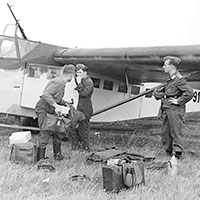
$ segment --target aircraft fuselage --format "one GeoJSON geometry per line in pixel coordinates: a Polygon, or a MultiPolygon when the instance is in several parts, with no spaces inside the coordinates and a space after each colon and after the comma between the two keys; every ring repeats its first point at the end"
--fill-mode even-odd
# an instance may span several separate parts
{"type": "MultiPolygon", "coordinates": [[[[72,59],[68,58],[66,62],[66,56],[62,62],[57,62],[54,58],[58,55],[54,53],[57,52],[67,51],[60,47],[13,37],[0,36],[0,91],[1,95],[0,106],[0,113],[8,113],[14,115],[30,117],[36,117],[34,110],[35,105],[48,81],[55,77],[60,76],[61,66],[65,64],[80,62],[81,60],[72,59]]],[[[146,82],[147,83],[134,84],[134,81],[128,82],[122,80],[128,79],[124,73],[120,73],[120,79],[110,76],[109,68],[106,69],[106,61],[99,58],[94,58],[95,62],[101,64],[95,70],[91,70],[89,73],[94,82],[95,89],[92,99],[93,102],[94,112],[106,107],[138,94],[159,84],[160,83],[146,82]],[[101,71],[103,73],[97,73],[101,71]]],[[[133,119],[144,117],[156,116],[161,102],[155,100],[151,93],[135,100],[134,100],[92,117],[92,121],[111,121],[133,119]]],[[[200,86],[199,82],[194,82],[190,84],[195,89],[193,99],[187,104],[187,112],[195,112],[200,111],[200,86]]],[[[78,98],[78,94],[74,89],[76,86],[74,80],[66,85],[65,99],[70,101],[73,97],[75,107],[77,104],[78,98]]],[[[90,57],[88,63],[95,64],[90,57]]],[[[109,57],[108,59],[108,66],[110,65],[109,57]]],[[[122,58],[121,62],[125,62],[122,58]]],[[[83,61],[87,60],[85,57],[83,61]]]]}

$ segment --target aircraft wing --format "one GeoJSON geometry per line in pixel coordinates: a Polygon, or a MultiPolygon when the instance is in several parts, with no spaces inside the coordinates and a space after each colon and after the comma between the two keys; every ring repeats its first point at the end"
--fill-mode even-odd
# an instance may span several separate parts
{"type": "Polygon", "coordinates": [[[180,72],[186,76],[191,75],[188,77],[188,81],[200,81],[200,45],[190,45],[186,46],[174,46],[152,47],[121,48],[111,48],[89,49],[77,49],[79,48],[71,49],[66,49],[58,50],[54,55],[54,59],[61,64],[65,64],[74,63],[72,64],[82,63],[86,64],[91,72],[93,72],[113,78],[118,80],[125,81],[125,72],[127,75],[129,83],[135,84],[139,84],[143,82],[162,82],[166,81],[167,77],[163,72],[162,66],[163,64],[162,58],[167,55],[177,56],[181,59],[181,63],[178,68],[180,72]]]}

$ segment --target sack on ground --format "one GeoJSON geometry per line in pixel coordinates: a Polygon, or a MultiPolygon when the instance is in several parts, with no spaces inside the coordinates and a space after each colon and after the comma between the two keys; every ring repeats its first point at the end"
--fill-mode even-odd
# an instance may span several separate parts
{"type": "Polygon", "coordinates": [[[49,114],[47,113],[43,123],[42,126],[41,130],[44,131],[48,131],[54,133],[65,134],[63,135],[67,134],[67,130],[68,130],[71,124],[71,120],[63,116],[61,116],[61,117],[57,115],[49,114]]]}
{"type": "Polygon", "coordinates": [[[35,164],[37,161],[37,156],[38,148],[36,144],[32,142],[27,142],[29,143],[21,143],[13,144],[11,147],[10,160],[15,162],[18,163],[35,164]]]}

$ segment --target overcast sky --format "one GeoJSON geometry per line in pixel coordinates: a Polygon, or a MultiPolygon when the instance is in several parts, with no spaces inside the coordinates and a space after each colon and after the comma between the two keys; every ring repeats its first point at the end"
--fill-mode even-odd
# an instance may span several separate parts
{"type": "Polygon", "coordinates": [[[0,34],[2,34],[5,24],[15,23],[6,4],[13,5],[12,9],[24,30],[25,33],[29,39],[46,43],[67,47],[95,48],[106,47],[125,47],[148,46],[178,45],[195,44],[200,44],[200,0],[56,0],[51,1],[47,0],[0,0],[0,34]]]}

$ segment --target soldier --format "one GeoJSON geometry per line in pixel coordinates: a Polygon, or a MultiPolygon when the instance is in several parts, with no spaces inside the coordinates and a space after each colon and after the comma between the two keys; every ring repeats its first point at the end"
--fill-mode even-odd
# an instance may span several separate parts
{"type": "Polygon", "coordinates": [[[47,85],[43,92],[42,96],[40,96],[40,100],[36,103],[35,111],[38,117],[38,122],[40,129],[40,134],[38,140],[39,143],[38,160],[45,158],[45,153],[47,144],[50,137],[52,135],[53,143],[53,147],[54,159],[59,161],[63,159],[64,158],[61,153],[61,140],[58,135],[58,134],[54,133],[52,134],[48,132],[49,131],[43,131],[41,130],[46,114],[46,113],[53,114],[57,114],[61,113],[61,108],[59,105],[65,106],[69,106],[70,102],[63,100],[63,98],[65,91],[65,84],[73,79],[75,75],[75,66],[70,64],[63,67],[62,73],[61,77],[58,77],[51,80],[47,85]]]}
{"type": "Polygon", "coordinates": [[[177,57],[171,56],[167,56],[163,58],[164,63],[163,68],[165,73],[169,74],[169,78],[167,82],[165,87],[159,88],[154,91],[154,96],[157,101],[161,99],[163,124],[161,131],[162,136],[161,140],[167,154],[170,155],[175,155],[179,159],[181,158],[183,147],[181,139],[182,135],[182,123],[184,118],[185,110],[185,104],[192,99],[193,95],[193,90],[187,83],[184,77],[178,72],[176,67],[180,64],[181,60],[177,57]]]}
{"type": "Polygon", "coordinates": [[[76,71],[77,79],[79,79],[79,83],[77,83],[76,91],[77,90],[79,94],[77,109],[77,110],[81,112],[85,115],[85,119],[79,123],[78,129],[73,131],[74,132],[70,133],[71,137],[72,148],[74,149],[81,148],[85,150],[90,150],[89,139],[89,122],[91,117],[93,113],[92,101],[91,100],[92,94],[94,89],[94,85],[92,79],[87,75],[88,68],[86,65],[82,64],[77,64],[76,67],[76,71]]]}

